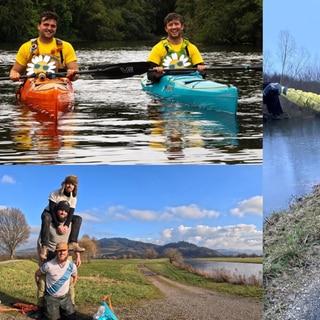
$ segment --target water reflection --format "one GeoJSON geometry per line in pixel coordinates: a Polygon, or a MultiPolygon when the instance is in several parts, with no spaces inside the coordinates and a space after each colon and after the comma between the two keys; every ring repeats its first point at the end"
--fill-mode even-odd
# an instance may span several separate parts
{"type": "Polygon", "coordinates": [[[264,194],[264,212],[265,216],[269,215],[272,211],[276,211],[288,208],[290,203],[295,197],[299,197],[311,191],[313,185],[320,183],[319,167],[320,159],[320,143],[319,139],[320,133],[319,118],[314,119],[306,119],[275,121],[266,124],[264,128],[264,168],[263,172],[264,194]]]}
{"type": "MultiPolygon", "coordinates": [[[[14,96],[16,84],[6,80],[0,84],[1,99],[0,104],[0,163],[47,163],[68,164],[73,163],[160,164],[218,164],[261,163],[262,159],[261,73],[253,72],[218,72],[208,74],[209,79],[237,86],[239,91],[239,102],[237,116],[175,104],[159,106],[154,106],[151,97],[141,89],[140,76],[117,80],[94,80],[88,75],[81,75],[81,79],[74,83],[76,102],[74,111],[63,115],[56,123],[51,120],[41,118],[39,114],[24,109],[16,103],[14,96]]],[[[145,61],[152,44],[135,44],[131,47],[126,43],[98,43],[76,47],[81,70],[87,69],[89,65],[100,63],[114,63],[130,61],[145,61]]],[[[223,64],[259,64],[262,55],[247,48],[235,51],[215,47],[203,49],[203,54],[208,65],[223,64]]],[[[11,51],[12,45],[9,50],[0,50],[1,69],[2,76],[9,71],[16,53],[15,49],[11,51]]]]}
{"type": "MultiPolygon", "coordinates": [[[[47,164],[53,164],[58,163],[57,159],[61,147],[71,149],[76,143],[70,139],[65,139],[64,137],[73,136],[73,131],[71,122],[68,123],[68,128],[63,127],[63,115],[57,120],[45,114],[40,113],[25,105],[21,105],[16,109],[19,113],[19,117],[14,117],[12,135],[17,155],[16,162],[30,163],[35,162],[41,162],[44,158],[47,164]],[[32,156],[33,153],[37,155],[36,160],[32,156]]],[[[73,112],[69,112],[69,119],[73,112]]]]}
{"type": "Polygon", "coordinates": [[[150,144],[151,148],[157,148],[165,151],[169,160],[180,159],[185,157],[185,150],[191,148],[216,148],[220,146],[233,145],[238,145],[237,135],[238,133],[238,126],[236,116],[231,114],[202,109],[190,106],[178,104],[166,104],[157,102],[148,105],[148,116],[151,121],[150,144]]]}

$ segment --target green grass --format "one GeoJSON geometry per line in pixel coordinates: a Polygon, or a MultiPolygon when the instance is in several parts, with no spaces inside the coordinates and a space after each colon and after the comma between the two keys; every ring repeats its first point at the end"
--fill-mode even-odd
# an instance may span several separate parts
{"type": "Polygon", "coordinates": [[[150,260],[144,264],[149,268],[154,271],[171,279],[182,283],[202,287],[220,293],[232,295],[252,298],[257,299],[262,299],[262,295],[263,289],[261,286],[256,286],[240,285],[222,282],[215,282],[211,279],[198,275],[188,272],[187,270],[181,269],[172,265],[165,259],[158,259],[156,260],[150,260]]]}
{"type": "MultiPolygon", "coordinates": [[[[79,275],[76,287],[76,302],[78,311],[88,314],[93,314],[99,305],[104,295],[111,295],[113,305],[119,307],[123,306],[134,305],[142,299],[149,299],[158,298],[162,296],[160,291],[151,284],[144,275],[140,272],[138,267],[139,263],[143,263],[148,267],[163,275],[179,282],[205,288],[222,293],[229,294],[257,299],[261,299],[262,295],[262,288],[251,286],[239,285],[235,285],[224,283],[215,283],[211,280],[197,275],[192,274],[186,271],[170,265],[166,259],[159,259],[155,260],[94,260],[87,264],[83,264],[79,269],[79,275]]],[[[0,264],[0,288],[2,304],[9,307],[11,303],[17,302],[36,303],[36,294],[37,292],[34,277],[34,273],[38,267],[36,261],[28,260],[22,260],[20,261],[0,264]]]]}

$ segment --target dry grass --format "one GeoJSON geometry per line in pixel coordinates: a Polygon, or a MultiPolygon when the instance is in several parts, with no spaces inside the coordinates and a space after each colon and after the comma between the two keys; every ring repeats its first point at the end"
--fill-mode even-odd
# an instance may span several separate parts
{"type": "Polygon", "coordinates": [[[301,286],[305,286],[310,279],[308,277],[314,270],[318,270],[320,262],[319,248],[320,246],[319,236],[320,232],[320,185],[316,185],[313,189],[312,193],[301,198],[295,198],[288,211],[275,212],[264,221],[264,268],[263,273],[265,293],[265,319],[275,320],[278,319],[285,320],[285,314],[296,298],[296,294],[301,286]]]}

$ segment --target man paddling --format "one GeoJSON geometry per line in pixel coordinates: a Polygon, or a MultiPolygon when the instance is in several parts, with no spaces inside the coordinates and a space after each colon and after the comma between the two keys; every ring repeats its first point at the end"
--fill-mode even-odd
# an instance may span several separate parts
{"type": "Polygon", "coordinates": [[[148,73],[148,78],[153,81],[158,79],[165,74],[164,68],[168,68],[172,69],[181,68],[193,67],[197,68],[199,72],[203,72],[206,68],[203,60],[198,48],[187,39],[183,37],[183,32],[185,27],[183,19],[181,15],[173,12],[168,14],[164,19],[164,28],[167,33],[167,37],[162,39],[153,48],[147,60],[155,71],[149,74],[148,73]]]}
{"type": "Polygon", "coordinates": [[[58,15],[54,12],[46,11],[41,14],[38,24],[39,35],[37,39],[32,39],[22,45],[19,49],[13,66],[10,72],[10,79],[13,81],[19,81],[21,75],[25,75],[28,66],[31,73],[46,73],[48,70],[51,71],[57,72],[62,69],[67,70],[67,76],[71,81],[75,81],[79,77],[75,73],[78,69],[77,58],[74,50],[71,44],[54,37],[56,33],[59,19],[58,15]]]}

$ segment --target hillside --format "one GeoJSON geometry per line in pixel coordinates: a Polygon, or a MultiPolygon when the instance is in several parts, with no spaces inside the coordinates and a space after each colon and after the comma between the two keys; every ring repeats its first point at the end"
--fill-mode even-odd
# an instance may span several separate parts
{"type": "Polygon", "coordinates": [[[99,240],[98,241],[102,257],[108,258],[113,257],[121,257],[125,255],[135,258],[139,258],[143,257],[144,250],[149,249],[153,249],[157,252],[159,257],[162,257],[166,249],[171,248],[177,249],[183,256],[185,258],[193,258],[218,257],[223,255],[218,251],[203,247],[199,247],[193,244],[186,242],[182,241],[175,243],[170,243],[163,246],[147,243],[136,241],[129,240],[125,238],[104,238],[99,240]]]}

